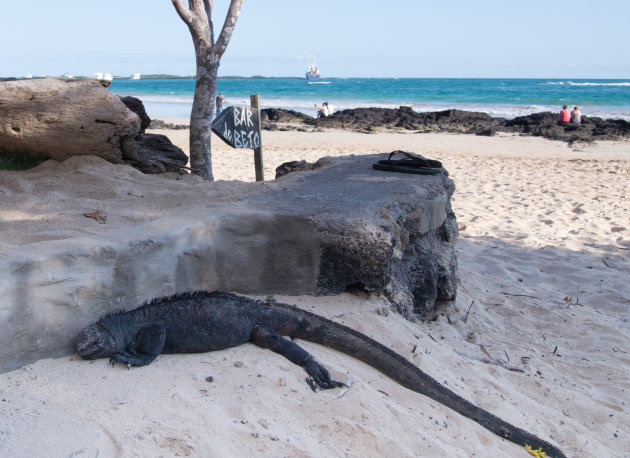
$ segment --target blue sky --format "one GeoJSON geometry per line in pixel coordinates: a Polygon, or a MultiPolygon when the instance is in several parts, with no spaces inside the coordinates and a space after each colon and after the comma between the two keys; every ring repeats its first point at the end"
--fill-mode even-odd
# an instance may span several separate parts
{"type": "MultiPolygon", "coordinates": [[[[630,0],[515,1],[507,0],[322,0],[310,1],[288,0],[245,0],[232,40],[221,62],[220,75],[302,76],[310,56],[315,56],[324,77],[516,77],[567,78],[630,78],[630,36],[627,23],[630,16],[630,0]]],[[[170,0],[109,0],[105,2],[82,0],[33,0],[26,2],[0,0],[0,76],[57,75],[68,72],[78,75],[92,75],[95,71],[127,76],[134,72],[194,75],[194,52],[188,30],[175,11],[170,0]]],[[[222,25],[229,0],[215,0],[215,29],[222,25]]]]}

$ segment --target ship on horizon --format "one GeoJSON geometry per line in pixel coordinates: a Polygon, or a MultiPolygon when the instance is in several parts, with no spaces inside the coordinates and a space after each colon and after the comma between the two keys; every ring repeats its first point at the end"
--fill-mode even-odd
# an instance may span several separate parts
{"type": "Polygon", "coordinates": [[[321,76],[314,58],[309,64],[307,68],[307,70],[305,74],[305,78],[308,80],[317,80],[321,79],[321,76]]]}

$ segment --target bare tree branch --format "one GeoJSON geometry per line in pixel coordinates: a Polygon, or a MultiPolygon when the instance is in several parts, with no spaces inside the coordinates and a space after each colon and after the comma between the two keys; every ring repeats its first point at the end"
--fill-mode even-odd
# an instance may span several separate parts
{"type": "Polygon", "coordinates": [[[211,51],[220,58],[224,53],[235,27],[242,4],[243,0],[232,0],[226,16],[223,27],[215,45],[211,51]]]}
{"type": "Polygon", "coordinates": [[[193,20],[193,16],[190,10],[184,5],[182,0],[171,0],[174,6],[181,19],[190,27],[193,20]]]}
{"type": "Polygon", "coordinates": [[[204,0],[204,4],[208,23],[209,24],[210,36],[210,40],[211,46],[214,46],[215,44],[214,30],[212,18],[213,0],[204,0]]]}

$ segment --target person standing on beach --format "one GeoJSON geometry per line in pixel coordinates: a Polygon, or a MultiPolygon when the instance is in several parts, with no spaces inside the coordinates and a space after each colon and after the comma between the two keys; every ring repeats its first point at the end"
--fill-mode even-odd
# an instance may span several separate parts
{"type": "Polygon", "coordinates": [[[560,122],[563,123],[569,123],[570,121],[571,116],[569,111],[567,107],[567,105],[563,105],[563,108],[561,112],[560,113],[560,122]]]}
{"type": "Polygon", "coordinates": [[[571,113],[571,123],[580,124],[581,122],[581,113],[578,107],[579,106],[575,106],[573,111],[571,113]]]}
{"type": "Polygon", "coordinates": [[[217,115],[222,111],[222,107],[224,99],[224,95],[221,93],[219,93],[216,98],[216,102],[215,106],[216,108],[216,113],[217,115]]]}

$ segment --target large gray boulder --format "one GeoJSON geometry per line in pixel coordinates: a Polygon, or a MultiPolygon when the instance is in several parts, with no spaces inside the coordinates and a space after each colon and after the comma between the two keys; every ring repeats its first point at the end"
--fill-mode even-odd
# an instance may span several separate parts
{"type": "Polygon", "coordinates": [[[121,163],[125,154],[135,156],[134,138],[139,134],[140,120],[136,114],[130,111],[120,99],[104,87],[100,81],[92,79],[83,79],[43,78],[0,82],[0,144],[5,151],[36,155],[43,155],[60,161],[76,155],[96,155],[114,163],[121,163]]]}
{"type": "MultiPolygon", "coordinates": [[[[374,170],[371,165],[387,154],[323,159],[312,165],[312,170],[291,172],[275,181],[250,183],[218,182],[184,182],[128,173],[97,158],[74,158],[64,163],[46,164],[16,176],[0,171],[0,191],[15,201],[29,201],[31,210],[25,209],[28,226],[16,219],[0,227],[0,355],[0,373],[41,358],[64,355],[73,351],[73,340],[82,328],[108,312],[134,308],[155,297],[196,290],[222,290],[255,295],[332,295],[357,289],[387,296],[394,309],[411,319],[432,317],[437,303],[456,298],[455,218],[449,201],[455,186],[446,175],[412,175],[374,170]],[[191,195],[164,211],[160,194],[191,195]],[[77,189],[109,189],[84,201],[76,199],[77,189]],[[128,192],[126,181],[143,184],[143,191],[128,192]],[[99,224],[94,208],[101,208],[106,218],[99,224]],[[53,171],[58,180],[52,185],[44,177],[53,171]],[[57,215],[55,219],[37,217],[41,213],[57,215]]],[[[11,204],[0,199],[0,209],[11,204]]]]}
{"type": "Polygon", "coordinates": [[[320,295],[338,294],[352,288],[383,292],[406,318],[432,318],[436,302],[454,300],[456,293],[456,261],[454,246],[457,236],[456,220],[449,201],[455,189],[453,181],[443,174],[432,176],[414,175],[402,177],[397,173],[378,171],[367,172],[379,156],[359,156],[344,160],[325,158],[314,164],[293,162],[281,165],[277,171],[278,181],[290,180],[292,173],[303,169],[299,183],[299,192],[292,196],[283,188],[279,191],[269,191],[259,196],[252,196],[248,200],[264,199],[266,206],[316,219],[321,241],[316,285],[313,293],[320,295]],[[326,194],[325,207],[318,197],[326,194]]]}

